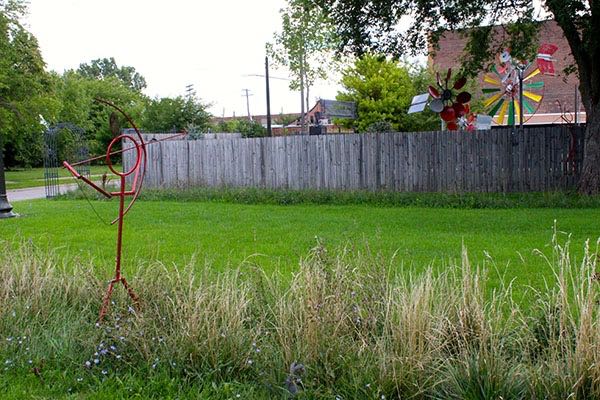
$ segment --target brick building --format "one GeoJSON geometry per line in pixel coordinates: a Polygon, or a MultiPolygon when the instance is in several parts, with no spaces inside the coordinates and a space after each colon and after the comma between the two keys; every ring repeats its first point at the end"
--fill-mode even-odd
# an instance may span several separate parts
{"type": "MultiPolygon", "coordinates": [[[[574,120],[574,111],[577,103],[579,107],[578,122],[585,122],[585,113],[579,100],[578,79],[575,73],[565,76],[563,68],[574,63],[569,46],[559,26],[553,21],[544,21],[541,26],[538,38],[539,43],[551,43],[557,45],[558,49],[554,55],[556,70],[556,76],[545,75],[539,78],[545,82],[544,87],[543,98],[536,113],[528,120],[526,124],[557,124],[564,123],[563,114],[567,119],[574,120]]],[[[430,57],[430,63],[436,71],[445,71],[450,67],[457,70],[461,67],[459,59],[465,45],[466,39],[457,32],[448,31],[440,39],[439,48],[433,57],[430,57]]],[[[483,71],[478,77],[479,87],[483,86],[483,71]]],[[[503,31],[499,27],[496,34],[501,35],[503,31]]],[[[480,93],[473,94],[478,97],[483,95],[480,93]]],[[[524,114],[527,120],[528,114],[524,114]]]]}

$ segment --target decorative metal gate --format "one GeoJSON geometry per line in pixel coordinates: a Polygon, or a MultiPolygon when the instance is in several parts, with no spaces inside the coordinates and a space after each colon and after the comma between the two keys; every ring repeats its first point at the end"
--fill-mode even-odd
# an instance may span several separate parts
{"type": "MultiPolygon", "coordinates": [[[[44,135],[44,173],[46,197],[51,198],[60,195],[59,176],[59,170],[62,160],[82,161],[88,158],[89,152],[85,135],[85,131],[81,128],[71,123],[60,123],[49,128],[44,135]]],[[[89,177],[90,173],[89,163],[77,165],[76,170],[82,175],[89,177]]]]}

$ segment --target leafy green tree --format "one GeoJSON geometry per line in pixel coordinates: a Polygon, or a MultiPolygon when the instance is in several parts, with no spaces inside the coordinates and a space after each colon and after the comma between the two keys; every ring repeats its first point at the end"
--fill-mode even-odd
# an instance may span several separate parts
{"type": "MultiPolygon", "coordinates": [[[[106,151],[106,147],[113,137],[108,123],[110,115],[114,110],[94,100],[98,98],[108,100],[123,108],[139,125],[141,121],[147,100],[144,96],[128,87],[115,77],[110,77],[99,80],[85,77],[74,71],[67,71],[61,75],[53,74],[54,95],[58,103],[58,108],[49,122],[54,123],[69,121],[84,129],[86,133],[91,152],[95,154],[100,154],[106,151]]],[[[123,128],[129,127],[125,120],[120,122],[123,128]]]]}
{"type": "Polygon", "coordinates": [[[141,74],[136,71],[134,67],[128,66],[119,67],[113,57],[92,60],[90,63],[81,63],[77,71],[83,77],[100,80],[111,77],[116,78],[126,86],[138,92],[140,92],[148,86],[145,79],[141,74]]]}
{"type": "Polygon", "coordinates": [[[336,46],[336,37],[332,25],[327,17],[320,8],[315,8],[312,0],[289,0],[286,8],[280,10],[282,21],[282,30],[274,35],[274,42],[266,44],[267,52],[276,65],[288,68],[293,78],[290,84],[290,89],[301,91],[301,123],[304,128],[305,116],[305,110],[310,109],[310,89],[318,79],[326,79],[327,71],[331,68],[333,57],[333,50],[336,46]]]}
{"type": "Polygon", "coordinates": [[[343,101],[351,101],[357,103],[357,118],[353,120],[344,120],[336,121],[346,127],[355,129],[360,132],[387,131],[409,131],[429,129],[435,129],[439,124],[430,112],[419,114],[408,115],[407,112],[413,96],[417,93],[417,89],[422,89],[415,86],[413,82],[419,80],[424,70],[416,70],[413,75],[409,72],[409,68],[391,59],[381,56],[367,54],[356,60],[355,64],[344,71],[341,81],[344,91],[337,94],[337,99],[343,101]]]}
{"type": "MultiPolygon", "coordinates": [[[[534,3],[530,0],[442,0],[434,2],[429,0],[315,0],[315,4],[334,22],[339,36],[339,48],[343,53],[362,54],[371,50],[396,55],[428,51],[429,42],[435,47],[444,30],[461,30],[468,38],[463,59],[463,69],[475,75],[501,48],[510,47],[513,55],[519,58],[531,58],[536,47],[536,36],[539,26],[534,19],[534,3]],[[484,24],[491,22],[505,25],[507,35],[495,35],[496,30],[484,24]],[[398,29],[399,20],[408,16],[413,21],[405,31],[398,29]]],[[[568,43],[575,62],[571,69],[577,72],[582,100],[587,116],[584,162],[579,186],[580,193],[600,194],[600,69],[597,64],[600,59],[600,2],[591,0],[540,0],[540,4],[551,16],[562,30],[568,43]]]]}
{"type": "Polygon", "coordinates": [[[151,100],[146,107],[144,115],[143,129],[150,132],[169,132],[173,131],[180,132],[184,130],[191,132],[197,132],[205,130],[209,125],[210,115],[207,110],[207,105],[192,96],[184,97],[179,96],[174,98],[159,98],[151,100]]]}
{"type": "Polygon", "coordinates": [[[266,128],[256,121],[251,121],[245,118],[239,118],[226,121],[220,121],[214,125],[210,128],[215,132],[234,133],[241,133],[242,137],[263,137],[267,135],[267,131],[266,128]]]}
{"type": "Polygon", "coordinates": [[[19,20],[23,17],[25,10],[25,2],[14,0],[0,0],[0,149],[6,149],[6,165],[21,165],[25,166],[38,165],[42,159],[42,133],[43,129],[39,122],[39,115],[49,113],[55,105],[48,95],[51,80],[44,69],[45,65],[40,53],[37,40],[21,24],[19,20]]]}

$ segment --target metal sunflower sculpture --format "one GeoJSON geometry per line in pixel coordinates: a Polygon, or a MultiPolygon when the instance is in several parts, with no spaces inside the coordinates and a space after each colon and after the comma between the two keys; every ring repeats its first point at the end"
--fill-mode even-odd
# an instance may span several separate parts
{"type": "Polygon", "coordinates": [[[505,50],[498,57],[499,65],[493,65],[489,73],[485,74],[483,78],[484,86],[482,90],[485,98],[483,104],[489,116],[493,117],[497,125],[509,125],[522,124],[531,118],[537,111],[543,99],[545,86],[540,68],[536,64],[513,59],[509,51],[505,50]]]}

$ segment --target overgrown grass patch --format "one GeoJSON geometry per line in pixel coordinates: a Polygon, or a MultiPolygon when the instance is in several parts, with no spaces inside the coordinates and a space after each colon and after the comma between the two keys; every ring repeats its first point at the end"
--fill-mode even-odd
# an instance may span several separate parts
{"type": "Polygon", "coordinates": [[[210,266],[181,265],[174,269],[156,262],[130,270],[130,282],[143,300],[139,309],[131,308],[122,290],[116,290],[109,316],[101,325],[95,323],[106,282],[95,275],[89,261],[52,253],[25,242],[0,254],[0,385],[11,398],[43,397],[118,398],[137,396],[145,398],[288,398],[295,391],[298,398],[324,399],[341,398],[483,399],[494,398],[594,399],[600,397],[600,327],[598,320],[597,246],[593,243],[576,263],[571,256],[570,247],[556,234],[545,265],[556,278],[544,291],[530,291],[531,307],[524,308],[514,300],[510,283],[489,291],[486,284],[491,264],[474,265],[464,250],[459,261],[448,265],[444,272],[399,270],[389,271],[390,259],[351,248],[316,245],[298,262],[299,267],[289,279],[278,273],[269,274],[250,264],[218,273],[210,266]]]}
{"type": "MultiPolygon", "coordinates": [[[[582,196],[575,192],[558,191],[554,192],[508,193],[430,193],[379,191],[380,192],[364,191],[304,190],[294,190],[251,188],[211,188],[200,187],[183,189],[148,189],[143,192],[142,199],[157,201],[211,201],[244,204],[297,205],[362,205],[384,207],[409,207],[475,209],[548,208],[600,208],[600,196],[582,196]]],[[[73,192],[68,195],[69,198],[81,198],[81,192],[73,192]]]]}

